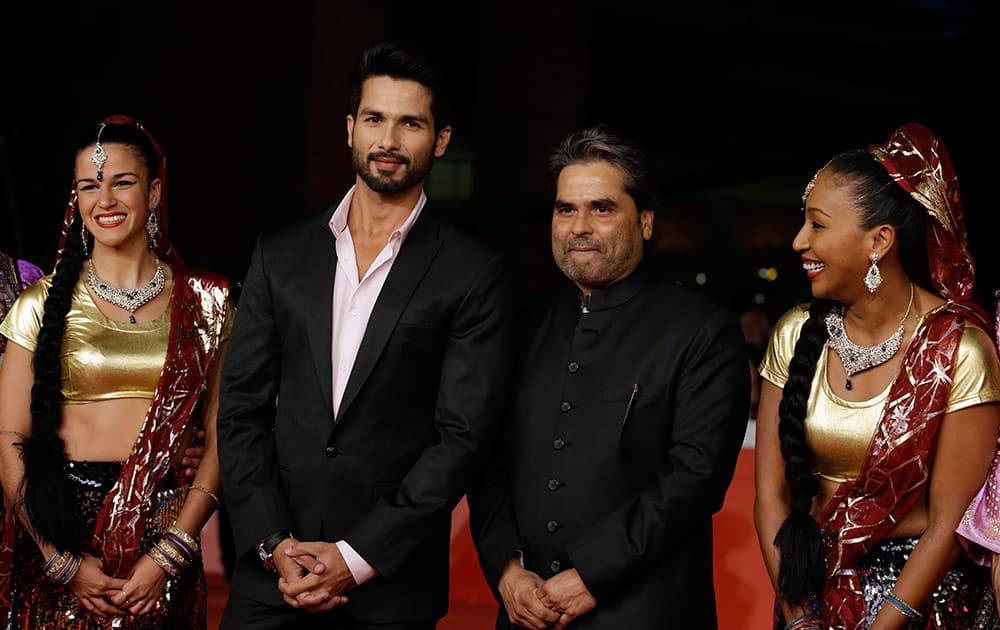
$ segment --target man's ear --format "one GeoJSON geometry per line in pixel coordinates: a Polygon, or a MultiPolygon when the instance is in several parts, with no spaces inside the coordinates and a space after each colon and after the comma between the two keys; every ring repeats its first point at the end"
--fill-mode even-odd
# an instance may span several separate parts
{"type": "Polygon", "coordinates": [[[647,241],[651,239],[653,233],[654,217],[654,212],[648,209],[640,210],[639,217],[643,239],[647,241]]]}
{"type": "Polygon", "coordinates": [[[440,157],[444,155],[451,138],[452,128],[448,126],[437,131],[434,150],[434,157],[440,157]]]}

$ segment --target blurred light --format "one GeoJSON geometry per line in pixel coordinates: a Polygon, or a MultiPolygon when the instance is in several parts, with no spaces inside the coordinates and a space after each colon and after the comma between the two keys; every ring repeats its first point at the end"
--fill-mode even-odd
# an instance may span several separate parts
{"type": "Polygon", "coordinates": [[[753,296],[753,300],[755,304],[761,305],[765,303],[766,302],[766,298],[765,294],[757,293],[753,296]]]}
{"type": "Polygon", "coordinates": [[[761,267],[756,270],[756,275],[760,278],[772,282],[776,280],[778,276],[778,270],[774,267],[761,267]]]}
{"type": "Polygon", "coordinates": [[[695,277],[695,282],[699,285],[704,285],[707,281],[707,276],[704,272],[699,272],[695,277]]]}

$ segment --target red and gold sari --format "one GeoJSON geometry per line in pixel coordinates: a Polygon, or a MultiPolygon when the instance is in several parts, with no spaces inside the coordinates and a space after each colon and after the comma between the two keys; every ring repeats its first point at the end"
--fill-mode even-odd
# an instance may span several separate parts
{"type": "MultiPolygon", "coordinates": [[[[92,526],[86,544],[87,552],[101,559],[106,574],[124,578],[151,543],[172,524],[187,494],[181,472],[172,465],[184,441],[180,438],[199,424],[197,414],[200,398],[206,388],[208,375],[223,338],[229,283],[217,276],[180,268],[175,272],[175,291],[171,309],[167,358],[144,422],[129,458],[121,465],[109,462],[69,462],[66,474],[83,486],[78,498],[82,520],[92,526]],[[95,504],[95,490],[104,481],[110,486],[103,498],[95,504]],[[117,475],[110,478],[106,464],[113,466],[117,475]]],[[[111,626],[112,620],[99,618],[81,607],[70,589],[47,580],[41,570],[42,560],[37,547],[13,513],[7,513],[0,550],[0,619],[11,613],[13,627],[78,628],[205,628],[205,581],[200,559],[188,566],[179,578],[170,580],[153,612],[142,617],[126,617],[111,626]]]]}

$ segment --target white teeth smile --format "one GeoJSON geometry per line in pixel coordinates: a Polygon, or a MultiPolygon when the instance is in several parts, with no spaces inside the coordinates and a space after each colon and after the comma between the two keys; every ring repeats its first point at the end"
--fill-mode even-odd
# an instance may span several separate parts
{"type": "Polygon", "coordinates": [[[803,262],[803,269],[808,272],[818,271],[822,270],[825,266],[825,265],[821,263],[803,262]]]}
{"type": "Polygon", "coordinates": [[[102,225],[114,225],[124,221],[126,215],[122,214],[118,214],[114,215],[109,215],[101,216],[96,218],[96,222],[102,225]]]}

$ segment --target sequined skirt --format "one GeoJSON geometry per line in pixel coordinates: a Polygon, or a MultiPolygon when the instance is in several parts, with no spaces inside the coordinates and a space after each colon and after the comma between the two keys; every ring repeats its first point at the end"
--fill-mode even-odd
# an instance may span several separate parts
{"type": "MultiPolygon", "coordinates": [[[[923,620],[906,625],[906,630],[1000,630],[994,595],[991,584],[990,570],[975,563],[962,554],[933,592],[926,605],[920,611],[923,615],[923,620]]],[[[866,628],[870,627],[885,601],[885,595],[891,591],[911,552],[919,541],[919,537],[882,539],[855,569],[861,583],[866,606],[866,628]]],[[[775,621],[775,628],[780,629],[785,625],[779,614],[775,621]]],[[[819,601],[813,601],[814,609],[819,612],[819,601]]]]}
{"type": "MultiPolygon", "coordinates": [[[[89,630],[107,629],[150,630],[201,630],[206,628],[206,588],[202,562],[200,555],[176,578],[169,578],[153,610],[147,615],[106,618],[94,614],[84,608],[68,587],[57,585],[46,579],[42,571],[43,559],[36,545],[22,528],[15,544],[12,575],[12,608],[8,628],[29,628],[89,630]]],[[[108,493],[120,474],[122,464],[114,462],[68,462],[65,474],[75,490],[76,506],[86,532],[93,532],[97,517],[108,493]]],[[[144,545],[147,549],[174,521],[186,497],[186,489],[171,481],[155,495],[155,506],[146,522],[144,545]]]]}

